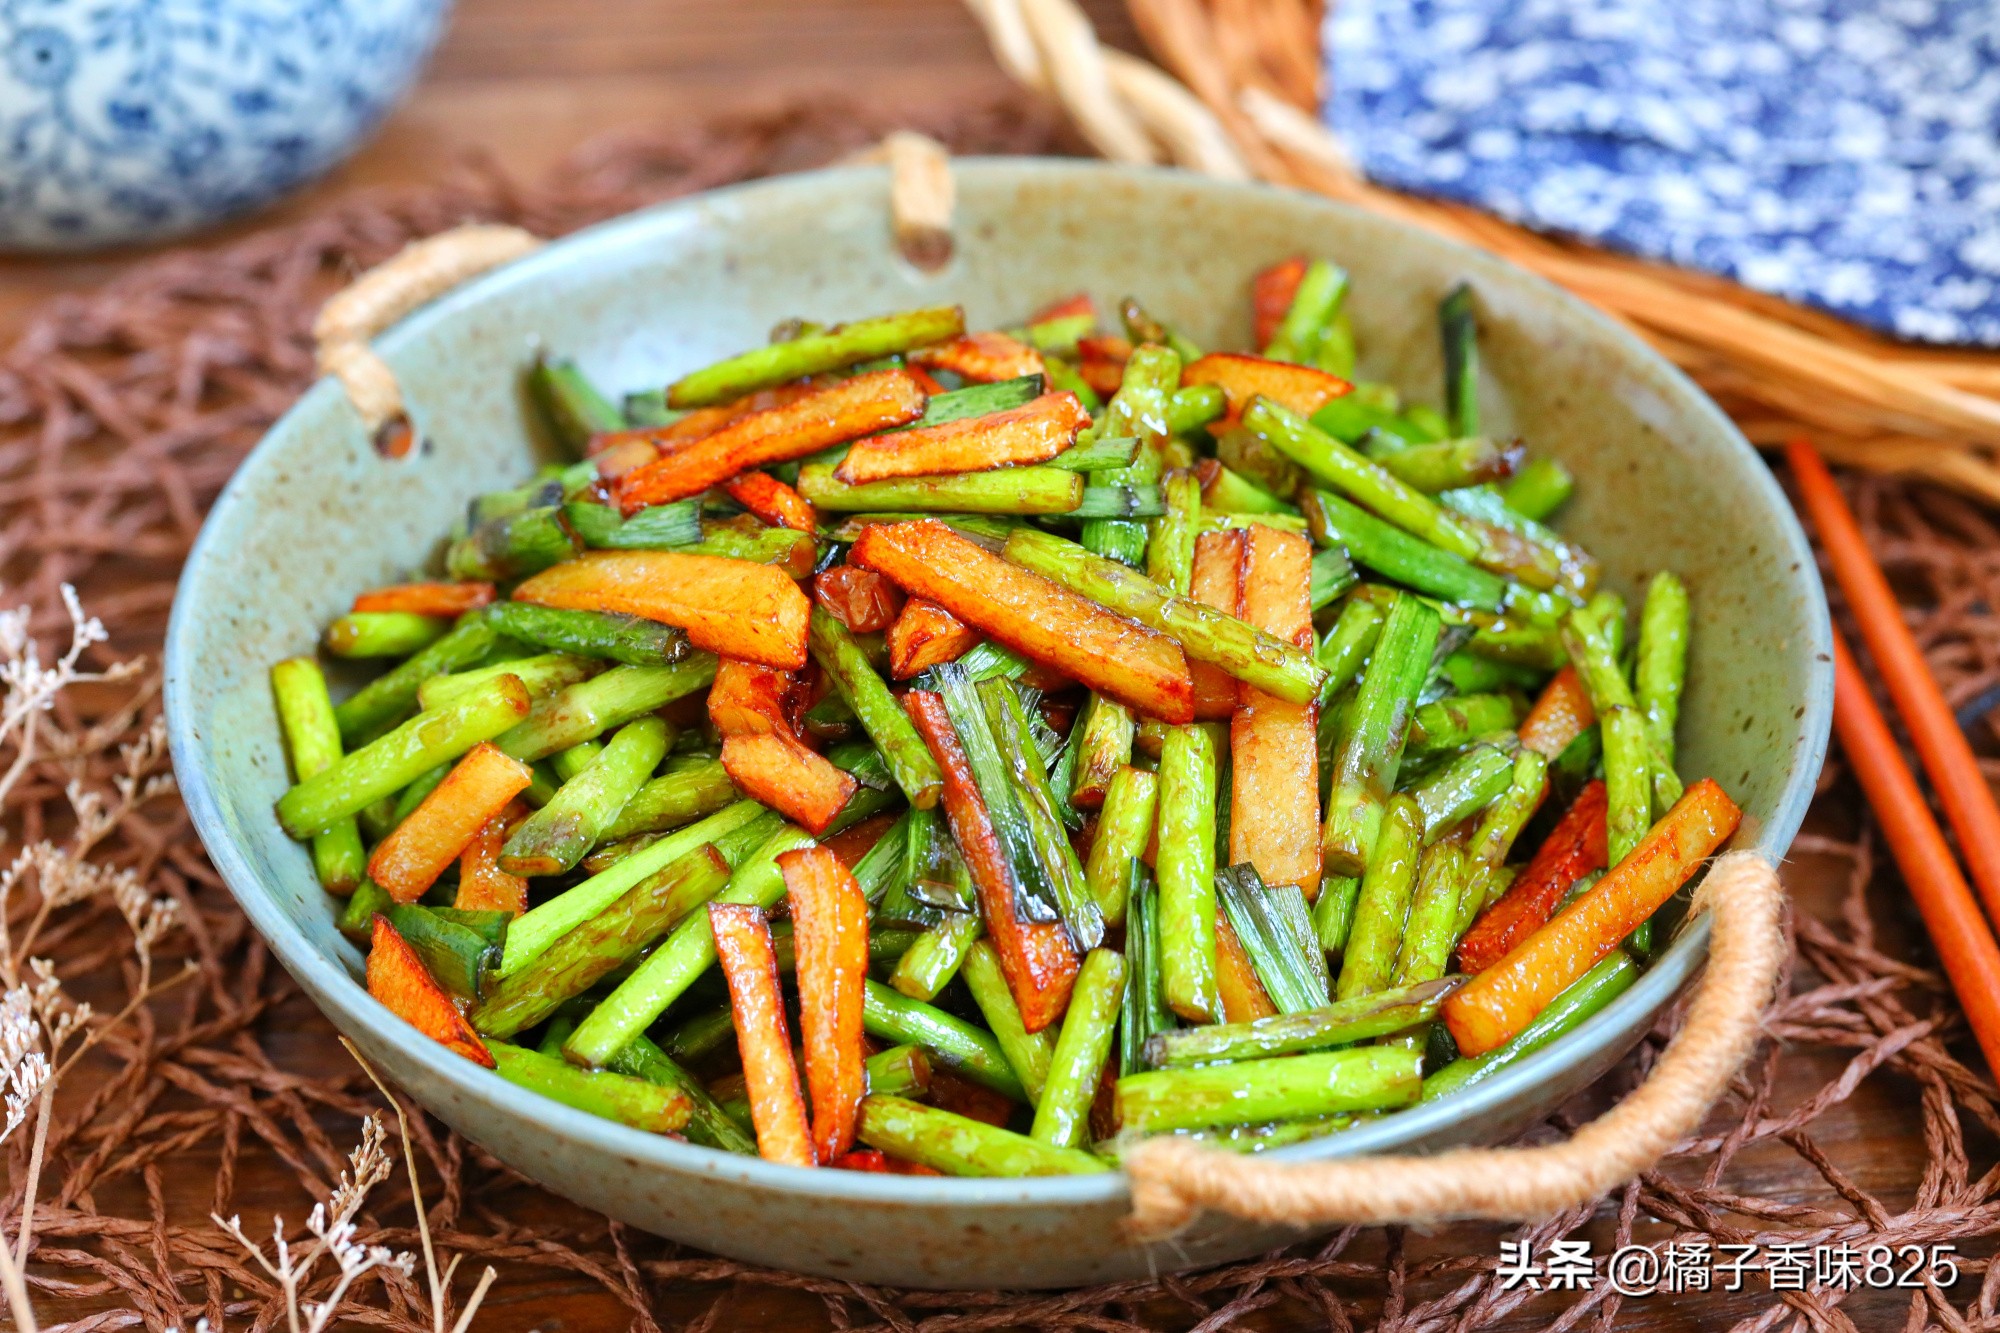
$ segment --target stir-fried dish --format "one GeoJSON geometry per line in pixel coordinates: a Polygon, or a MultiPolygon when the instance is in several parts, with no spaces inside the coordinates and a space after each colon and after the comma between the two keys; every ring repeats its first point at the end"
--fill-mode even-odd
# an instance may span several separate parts
{"type": "Polygon", "coordinates": [[[1739,811],[1713,780],[1683,784],[1674,759],[1691,619],[1687,588],[1670,570],[1652,574],[1635,619],[1588,552],[1546,525],[1573,489],[1564,465],[1481,430],[1473,294],[1461,286],[1441,303],[1442,407],[1358,379],[1342,269],[1302,258],[1260,272],[1250,292],[1258,354],[1206,351],[1128,299],[1111,334],[1088,296],[1062,301],[1009,331],[968,331],[958,308],[921,309],[832,327],[791,320],[764,345],[615,404],[568,362],[544,358],[528,374],[542,429],[576,460],[472,501],[429,578],[363,592],[324,635],[329,656],[388,667],[335,704],[317,658],[278,663],[272,683],[297,782],[276,804],[366,954],[369,991],[401,1019],[516,1086],[633,1127],[782,1163],[910,1174],[1018,1176],[1107,1171],[1134,1137],[1174,1133],[1249,1151],[1325,1135],[1482,1082],[1575,1029],[1628,988],[1656,948],[1653,917],[1735,830],[1739,811]]]}

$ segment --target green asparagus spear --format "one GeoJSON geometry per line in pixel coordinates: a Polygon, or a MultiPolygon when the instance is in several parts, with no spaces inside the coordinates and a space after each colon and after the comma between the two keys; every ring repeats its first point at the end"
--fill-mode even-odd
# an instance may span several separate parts
{"type": "Polygon", "coordinates": [[[1086,409],[1094,414],[1103,407],[1102,399],[1081,374],[1078,368],[1060,356],[1049,354],[1045,351],[1044,360],[1045,375],[1051,391],[1061,391],[1073,393],[1086,409]]]}
{"type": "Polygon", "coordinates": [[[1431,662],[1440,627],[1436,613],[1414,596],[1399,594],[1390,608],[1362,681],[1335,762],[1323,844],[1327,871],[1339,875],[1358,875],[1367,867],[1389,794],[1395,788],[1411,714],[1431,662]]]}
{"type": "MultiPolygon", "coordinates": [[[[549,757],[547,762],[561,782],[567,783],[586,770],[605,749],[604,742],[597,740],[588,740],[549,757]]],[[[671,728],[662,732],[662,758],[672,739],[671,728]]]]}
{"type": "Polygon", "coordinates": [[[927,1003],[908,997],[870,979],[865,984],[863,1018],[865,1031],[880,1040],[923,1046],[937,1061],[965,1077],[1021,1102],[1027,1100],[1025,1089],[994,1035],[927,1003]]]}
{"type": "Polygon", "coordinates": [[[1215,433],[1216,461],[1224,469],[1273,498],[1292,497],[1307,481],[1307,473],[1254,432],[1238,424],[1220,429],[1215,433]]]}
{"type": "MultiPolygon", "coordinates": [[[[565,1045],[565,1058],[584,1067],[599,1067],[648,1026],[717,960],[707,912],[693,911],[678,921],[671,934],[592,1011],[565,1045]]],[[[776,859],[787,850],[813,845],[810,836],[794,826],[781,823],[769,832],[762,820],[736,831],[740,836],[762,831],[762,841],[737,859],[725,885],[712,895],[715,902],[753,905],[767,910],[785,895],[785,885],[776,859]]]]}
{"type": "Polygon", "coordinates": [[[627,518],[616,507],[587,500],[566,502],[563,511],[566,520],[587,548],[600,549],[630,549],[651,550],[693,547],[703,540],[704,532],[699,501],[688,501],[650,506],[627,518]]]}
{"type": "Polygon", "coordinates": [[[1440,502],[1455,512],[1514,538],[1528,549],[1522,559],[1524,567],[1540,571],[1538,580],[1575,598],[1587,597],[1596,587],[1602,571],[1594,556],[1535,520],[1518,513],[1506,501],[1501,491],[1491,485],[1472,485],[1449,490],[1439,496],[1440,502]]]}
{"type": "Polygon", "coordinates": [[[1118,953],[1102,948],[1089,951],[1081,965],[1057,1041],[1047,1081],[1037,1105],[1030,1137],[1058,1147],[1081,1147],[1088,1139],[1089,1113],[1119,1017],[1126,972],[1125,961],[1118,953]]]}
{"type": "Polygon", "coordinates": [[[384,889],[363,878],[342,906],[336,926],[345,937],[365,947],[371,942],[373,916],[387,913],[394,901],[384,889]]]}
{"type": "Polygon", "coordinates": [[[1120,1078],[1115,1099],[1124,1130],[1143,1134],[1303,1118],[1342,1112],[1396,1109],[1416,1102],[1421,1089],[1421,1053],[1394,1046],[1374,1046],[1209,1067],[1154,1070],[1120,1078]]]}
{"type": "MultiPolygon", "coordinates": [[[[639,954],[689,915],[706,918],[697,908],[715,894],[728,878],[728,864],[713,844],[702,844],[638,883],[591,918],[553,942],[530,963],[493,983],[470,1016],[476,1028],[489,1035],[507,1037],[531,1026],[639,954]]],[[[616,1045],[603,1058],[615,1054],[616,1045]]]]}
{"type": "MultiPolygon", "coordinates": [[[[1267,358],[1305,365],[1316,365],[1328,330],[1342,311],[1350,280],[1345,270],[1322,258],[1310,262],[1300,280],[1285,316],[1263,353],[1267,358]]],[[[1351,350],[1346,373],[1330,367],[1335,374],[1351,373],[1351,350]]]]}
{"type": "Polygon", "coordinates": [[[1660,750],[1617,661],[1617,651],[1605,624],[1591,608],[1577,608],[1565,623],[1562,640],[1581,676],[1598,717],[1604,748],[1605,775],[1610,801],[1607,819],[1611,864],[1616,865],[1652,825],[1654,809],[1664,814],[1681,795],[1682,785],[1671,764],[1660,750]]]}
{"type": "Polygon", "coordinates": [[[740,517],[705,522],[701,541],[674,549],[684,554],[712,556],[781,567],[791,578],[800,579],[808,577],[816,566],[819,548],[814,534],[783,527],[763,526],[754,519],[740,517]]]}
{"type": "Polygon", "coordinates": [[[897,1097],[870,1096],[862,1103],[857,1134],[861,1142],[889,1154],[953,1176],[1014,1177],[1090,1174],[1113,1169],[1100,1158],[1079,1149],[1052,1146],[998,1127],[897,1097]]]}
{"type": "Polygon", "coordinates": [[[496,1062],[498,1074],[517,1087],[546,1096],[574,1108],[639,1129],[660,1133],[678,1133],[688,1126],[693,1104],[684,1091],[607,1071],[592,1072],[573,1068],[562,1060],[504,1042],[492,1041],[486,1043],[496,1062]]]}
{"type": "Polygon", "coordinates": [[[1526,690],[1539,686],[1546,672],[1536,668],[1497,661],[1462,650],[1449,653],[1440,664],[1438,676],[1461,695],[1487,694],[1507,690],[1526,690]]]}
{"type": "Polygon", "coordinates": [[[1322,707],[1355,679],[1375,648],[1386,612],[1384,603],[1353,596],[1343,604],[1339,615],[1318,647],[1317,660],[1328,673],[1320,695],[1322,707]]]}
{"type": "Polygon", "coordinates": [[[422,683],[417,692],[418,707],[427,709],[438,707],[502,674],[515,675],[527,689],[532,699],[540,699],[568,686],[590,678],[602,669],[603,664],[597,660],[568,654],[552,653],[505,660],[485,666],[434,676],[422,683]]]}
{"type": "Polygon", "coordinates": [[[492,520],[534,509],[561,505],[568,495],[594,484],[599,479],[594,461],[580,461],[562,469],[555,475],[539,474],[532,480],[514,488],[483,493],[468,503],[463,528],[470,529],[492,520]]]}
{"type": "Polygon", "coordinates": [[[1390,385],[1357,381],[1352,392],[1329,401],[1312,415],[1311,425],[1342,443],[1357,444],[1372,431],[1398,437],[1411,444],[1433,442],[1444,437],[1449,432],[1436,429],[1413,413],[1407,415],[1402,412],[1400,396],[1390,385]]]}
{"type": "Polygon", "coordinates": [[[1360,887],[1335,993],[1337,999],[1346,1000],[1384,990],[1391,984],[1414,889],[1421,851],[1422,815],[1415,802],[1405,795],[1391,796],[1360,887]]]}
{"type": "Polygon", "coordinates": [[[635,886],[700,846],[728,839],[756,821],[775,818],[755,801],[739,801],[695,824],[671,834],[621,860],[604,871],[529,910],[512,922],[499,971],[502,977],[512,976],[531,964],[554,943],[599,914],[635,886]]]}
{"type": "MultiPolygon", "coordinates": [[[[1098,435],[1133,436],[1140,441],[1131,466],[1095,474],[1093,484],[1108,487],[1152,487],[1161,481],[1164,466],[1162,447],[1168,433],[1171,399],[1180,379],[1181,358],[1163,346],[1143,346],[1136,349],[1125,365],[1120,387],[1093,430],[1098,435]]],[[[1136,568],[1144,561],[1148,536],[1145,525],[1125,516],[1106,515],[1085,519],[1081,535],[1084,547],[1093,552],[1136,568]]]]}
{"type": "Polygon", "coordinates": [[[1480,738],[1512,730],[1520,718],[1520,710],[1514,698],[1499,694],[1463,694],[1420,706],[1413,714],[1407,749],[1409,754],[1433,754],[1456,749],[1480,738]]]}
{"type": "Polygon", "coordinates": [[[618,1052],[607,1066],[612,1072],[678,1091],[690,1100],[690,1116],[683,1133],[690,1141],[721,1150],[755,1157],[755,1139],[724,1114],[699,1080],[686,1072],[661,1048],[642,1034],[618,1052]]]}
{"type": "Polygon", "coordinates": [[[324,831],[373,802],[398,791],[430,769],[458,758],[476,745],[499,735],[527,713],[529,704],[525,689],[511,676],[501,676],[486,687],[443,708],[422,712],[383,736],[346,755],[292,787],[277,803],[277,816],[289,835],[302,839],[324,831]]]}
{"type": "Polygon", "coordinates": [[[449,775],[452,765],[448,763],[442,763],[429,770],[407,785],[397,796],[390,818],[391,828],[399,825],[412,814],[429,794],[449,775]]]}
{"type": "Polygon", "coordinates": [[[927,809],[937,804],[943,779],[931,754],[897,700],[868,661],[867,656],[847,626],[817,605],[811,614],[810,639],[811,653],[858,718],[913,807],[927,809]]]}
{"type": "Polygon", "coordinates": [[[1318,483],[1341,492],[1412,536],[1470,562],[1482,554],[1481,542],[1454,515],[1374,462],[1275,403],[1259,397],[1244,411],[1242,423],[1299,465],[1318,483]]]}
{"type": "Polygon", "coordinates": [[[1002,553],[1010,561],[1175,638],[1193,659],[1213,664],[1268,694],[1299,704],[1314,702],[1325,675],[1308,653],[1217,609],[1170,593],[1135,571],[1050,534],[1024,528],[1011,535],[1002,553]]]}
{"type": "Polygon", "coordinates": [[[1211,460],[1205,460],[1198,465],[1197,474],[1203,481],[1202,498],[1205,517],[1220,514],[1255,515],[1295,515],[1298,511],[1293,505],[1227,467],[1211,460]]]}
{"type": "Polygon", "coordinates": [[[447,549],[446,569],[451,578],[502,581],[520,579],[575,556],[583,545],[556,505],[533,508],[481,522],[447,549]]]}
{"type": "Polygon", "coordinates": [[[1426,777],[1409,790],[1422,812],[1426,846],[1434,843],[1462,821],[1486,808],[1507,791],[1512,781],[1513,757],[1504,747],[1480,743],[1426,777]]]}
{"type": "Polygon", "coordinates": [[[484,616],[493,631],[551,650],[604,659],[632,666],[665,666],[679,661],[691,652],[684,630],[627,615],[534,606],[518,602],[502,602],[486,608],[484,616]]]}
{"type": "Polygon", "coordinates": [[[1435,1020],[1443,1000],[1463,982],[1463,978],[1445,978],[1403,986],[1302,1011],[1244,1022],[1163,1032],[1151,1038],[1148,1048],[1149,1063],[1158,1068],[1179,1068],[1288,1055],[1353,1045],[1435,1020]]]}
{"type": "Polygon", "coordinates": [[[1313,490],[1306,493],[1303,503],[1310,530],[1318,543],[1343,549],[1354,563],[1415,589],[1454,604],[1497,612],[1507,607],[1510,593],[1507,581],[1452,554],[1413,537],[1327,491],[1313,490]]]}
{"type": "MultiPolygon", "coordinates": [[[[279,717],[292,760],[294,773],[301,781],[327,769],[342,757],[340,734],[323,674],[311,657],[283,660],[272,668],[271,679],[279,717]]],[[[311,852],[321,886],[334,893],[350,893],[365,877],[367,859],[356,820],[351,816],[338,820],[312,837],[311,852]]]]}
{"type": "Polygon", "coordinates": [[[1512,1040],[1480,1056],[1457,1059],[1424,1080],[1421,1101],[1432,1101],[1482,1082],[1574,1030],[1631,987],[1640,972],[1636,964],[1621,950],[1616,950],[1564,990],[1512,1040]]]}
{"type": "Polygon", "coordinates": [[[866,1087],[869,1094],[891,1096],[920,1096],[929,1090],[932,1077],[932,1062],[923,1048],[912,1044],[893,1046],[865,1060],[866,1087]]]}
{"type": "Polygon", "coordinates": [[[1336,548],[1326,548],[1315,552],[1312,558],[1309,591],[1309,600],[1312,611],[1316,612],[1331,604],[1355,585],[1359,576],[1344,550],[1336,548]]]}
{"type": "Polygon", "coordinates": [[[1616,706],[1599,713],[1608,798],[1607,836],[1610,864],[1616,865],[1637,845],[1652,824],[1652,795],[1649,777],[1649,744],[1644,718],[1634,707],[1616,706]]]}
{"type": "Polygon", "coordinates": [[[695,371],[674,382],[666,391],[672,408],[692,408],[725,402],[761,389],[954,338],[964,331],[964,313],[957,307],[933,307],[856,321],[782,342],[768,344],[695,371]]]}
{"type": "Polygon", "coordinates": [[[1193,361],[1202,355],[1202,349],[1174,329],[1155,318],[1134,297],[1128,296],[1120,302],[1120,313],[1130,341],[1136,346],[1153,344],[1170,348],[1183,361],[1193,361]]]}
{"type": "Polygon", "coordinates": [[[364,687],[334,709],[343,740],[349,743],[370,736],[409,710],[416,700],[420,686],[433,676],[473,666],[495,646],[497,634],[483,612],[475,611],[463,616],[449,633],[364,687]]]}
{"type": "Polygon", "coordinates": [[[1226,395],[1218,384],[1184,386],[1175,390],[1170,398],[1167,417],[1169,432],[1177,436],[1186,436],[1220,418],[1227,409],[1226,395]]]}
{"type": "Polygon", "coordinates": [[[738,798],[720,759],[692,756],[670,761],[665,772],[641,785],[602,834],[605,840],[626,839],[642,833],[673,828],[722,809],[738,798]]]}
{"type": "Polygon", "coordinates": [[[1158,798],[1159,955],[1164,993],[1173,1012],[1192,1022],[1213,1022],[1221,1015],[1216,966],[1215,830],[1219,756],[1225,746],[1221,727],[1214,724],[1197,724],[1169,729],[1159,763],[1158,798]]]}
{"type": "Polygon", "coordinates": [[[901,957],[889,980],[890,987],[903,994],[922,1001],[931,1001],[960,970],[969,948],[979,939],[984,925],[975,914],[945,913],[942,922],[925,930],[901,957]]]}
{"type": "Polygon", "coordinates": [[[1388,449],[1375,444],[1372,437],[1361,446],[1368,457],[1419,491],[1434,495],[1456,489],[1478,486],[1510,474],[1521,452],[1518,445],[1499,442],[1483,436],[1472,436],[1388,449]]]}
{"type": "Polygon", "coordinates": [[[513,829],[499,858],[501,869],[522,876],[558,875],[574,867],[600,840],[606,830],[664,756],[669,738],[667,725],[657,717],[643,717],[622,727],[601,752],[565,781],[552,800],[513,829]]]}
{"type": "Polygon", "coordinates": [[[1452,434],[1462,437],[1476,435],[1479,429],[1479,414],[1477,394],[1477,344],[1472,291],[1467,283],[1459,283],[1440,303],[1438,313],[1443,353],[1445,411],[1452,434]]]}
{"type": "Polygon", "coordinates": [[[698,653],[667,667],[619,666],[538,701],[527,718],[495,742],[505,753],[524,761],[536,760],[572,747],[712,684],[718,662],[712,654],[698,653]]]}
{"type": "Polygon", "coordinates": [[[354,612],[339,617],[330,624],[324,635],[325,650],[336,656],[352,659],[410,656],[431,645],[450,631],[451,623],[447,618],[405,612],[354,612]]]}
{"type": "Polygon", "coordinates": [[[1537,752],[1523,747],[1515,756],[1509,787],[1504,795],[1489,807],[1467,846],[1466,886],[1461,898],[1455,932],[1462,937],[1479,910],[1499,895],[1495,891],[1498,875],[1514,843],[1542,803],[1547,787],[1548,759],[1537,752]]]}
{"type": "Polygon", "coordinates": [[[1525,463],[1504,486],[1502,492],[1508,506],[1525,517],[1538,522],[1546,519],[1566,501],[1574,490],[1574,480],[1566,467],[1557,460],[1547,457],[1538,457],[1525,463]]]}
{"type": "Polygon", "coordinates": [[[1689,599],[1685,585],[1672,572],[1660,571],[1650,582],[1641,614],[1635,672],[1635,699],[1648,723],[1656,751],[1670,767],[1675,759],[1675,731],[1686,670],[1690,617],[1689,599]]]}
{"type": "Polygon", "coordinates": [[[1457,923],[1461,896],[1466,886],[1466,857],[1455,842],[1443,841],[1424,850],[1393,975],[1393,986],[1401,987],[1443,978],[1451,953],[1458,941],[1457,923]]]}
{"type": "Polygon", "coordinates": [[[1191,471],[1177,469],[1167,475],[1163,485],[1167,514],[1153,524],[1147,547],[1147,573],[1154,583],[1176,596],[1186,596],[1190,586],[1195,544],[1201,517],[1201,492],[1199,482],[1191,471]]]}
{"type": "Polygon", "coordinates": [[[1151,835],[1157,806],[1158,780],[1155,774],[1126,765],[1119,768],[1107,785],[1095,837],[1085,872],[1086,881],[1108,924],[1120,924],[1125,920],[1130,867],[1139,859],[1151,835]]]}
{"type": "Polygon", "coordinates": [[[1054,467],[1024,466],[942,476],[891,479],[857,483],[845,483],[834,476],[833,464],[811,463],[800,469],[798,491],[821,511],[833,513],[886,510],[925,513],[1022,514],[1067,514],[1079,509],[1086,490],[1082,474],[1054,467]]]}
{"type": "Polygon", "coordinates": [[[674,1028],[665,1038],[664,1050],[673,1059],[683,1062],[700,1061],[734,1040],[734,1012],[727,1003],[716,1008],[693,1016],[674,1028]]]}
{"type": "Polygon", "coordinates": [[[592,435],[626,428],[625,415],[605,398],[572,361],[539,355],[528,373],[528,387],[556,441],[574,458],[584,458],[592,435]]]}
{"type": "Polygon", "coordinates": [[[1323,951],[1329,954],[1343,953],[1350,936],[1362,881],[1358,876],[1328,876],[1323,878],[1320,896],[1314,905],[1314,931],[1323,951]]]}
{"type": "Polygon", "coordinates": [[[1048,1077],[1055,1047],[1055,1035],[1048,1031],[1026,1033],[1016,1001],[1002,971],[997,952],[984,940],[973,943],[962,962],[961,973],[973,998],[1030,1105],[1038,1104],[1048,1077]]]}

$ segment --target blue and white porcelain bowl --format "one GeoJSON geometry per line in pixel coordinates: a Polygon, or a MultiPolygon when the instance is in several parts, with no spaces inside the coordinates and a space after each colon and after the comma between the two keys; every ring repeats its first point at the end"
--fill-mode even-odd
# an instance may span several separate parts
{"type": "Polygon", "coordinates": [[[0,0],[0,247],[22,250],[64,250],[171,237],[256,207],[318,176],[351,153],[403,95],[435,44],[451,0],[0,0]]]}

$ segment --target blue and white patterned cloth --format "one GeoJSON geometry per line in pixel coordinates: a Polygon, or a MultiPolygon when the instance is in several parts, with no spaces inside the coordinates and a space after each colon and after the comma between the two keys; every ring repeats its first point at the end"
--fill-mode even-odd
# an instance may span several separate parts
{"type": "Polygon", "coordinates": [[[1532,227],[1581,236],[1617,249],[1717,273],[1914,341],[2000,345],[2000,0],[1337,0],[1326,23],[1332,93],[1326,115],[1370,177],[1390,186],[1471,203],[1532,227]]]}

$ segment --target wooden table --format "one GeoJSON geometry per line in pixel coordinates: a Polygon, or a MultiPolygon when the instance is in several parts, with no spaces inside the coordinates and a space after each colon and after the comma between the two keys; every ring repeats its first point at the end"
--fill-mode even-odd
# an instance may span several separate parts
{"type": "MultiPolygon", "coordinates": [[[[591,134],[637,124],[657,124],[819,89],[888,100],[941,101],[1003,88],[976,26],[952,0],[473,0],[464,0],[425,80],[374,141],[324,182],[273,209],[188,244],[214,245],[257,227],[299,218],[334,196],[371,186],[422,184],[482,153],[514,175],[531,178],[591,134]]],[[[1864,1186],[1899,1202],[1915,1192],[1923,1160],[1918,1113],[1907,1088],[1876,1077],[1816,1126],[1822,1145],[1864,1186]]],[[[590,1330],[627,1327],[628,1315],[592,1283],[553,1277],[508,1283],[488,1301],[480,1329],[590,1330]]],[[[72,259],[0,259],[0,335],[11,338],[32,306],[50,295],[99,285],[153,252],[138,248],[72,259]]],[[[1691,1330],[1718,1327],[1757,1305],[1719,1294],[1627,1303],[1620,1328],[1691,1330]]],[[[719,1330],[816,1330],[826,1325],[816,1298],[758,1290],[739,1292],[715,1327],[719,1330]]],[[[1828,1198],[1824,1183],[1780,1149],[1739,1158],[1742,1189],[1802,1202],[1828,1198]]],[[[1811,1050],[1787,1058],[1785,1105],[1832,1079],[1845,1061],[1838,1052],[1811,1050]]],[[[1836,867],[1808,863],[1789,875],[1803,910],[1832,914],[1836,867]]],[[[1136,50],[1136,37],[1116,0],[1095,0],[1087,6],[1108,38],[1136,50]]],[[[1900,1324],[1904,1303],[1858,1298],[1847,1307],[1862,1329],[1900,1324]]],[[[1268,1311],[1249,1321],[1264,1329],[1323,1326],[1303,1312],[1268,1311]]],[[[707,1304],[704,1298],[658,1311],[669,1324],[693,1317],[707,1304]]],[[[1438,1238],[1443,1245],[1460,1233],[1468,1247],[1491,1245],[1491,1231],[1451,1229],[1438,1238]]],[[[243,1199],[246,1215],[265,1203],[297,1215],[301,1200],[243,1199]]],[[[1822,832],[1845,836],[1852,821],[1821,814],[1822,832]]],[[[300,1057],[346,1064],[331,1042],[300,1057]]],[[[205,1194],[171,1210],[196,1217],[209,1206],[205,1194]]],[[[1524,1312],[1508,1328],[1539,1328],[1543,1316],[1524,1312]]]]}

